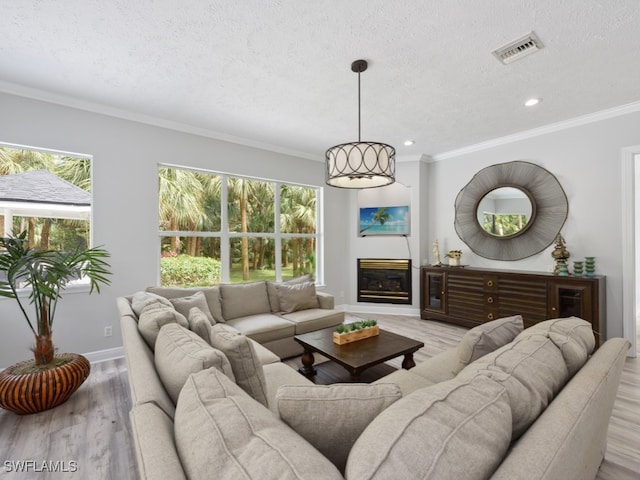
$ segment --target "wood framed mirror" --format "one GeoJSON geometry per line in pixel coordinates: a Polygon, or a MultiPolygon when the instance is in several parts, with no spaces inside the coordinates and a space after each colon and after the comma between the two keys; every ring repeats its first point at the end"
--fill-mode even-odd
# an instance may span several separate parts
{"type": "Polygon", "coordinates": [[[473,252],[483,257],[496,260],[519,260],[533,255],[542,251],[552,243],[564,224],[568,214],[568,201],[565,193],[556,177],[545,169],[533,163],[522,161],[514,161],[490,166],[478,172],[458,194],[455,203],[455,228],[458,235],[473,252]]]}

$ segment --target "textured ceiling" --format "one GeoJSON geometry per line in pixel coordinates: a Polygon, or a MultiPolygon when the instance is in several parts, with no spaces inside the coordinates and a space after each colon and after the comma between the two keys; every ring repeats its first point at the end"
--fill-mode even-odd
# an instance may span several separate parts
{"type": "Polygon", "coordinates": [[[165,0],[0,0],[0,90],[142,119],[320,160],[328,146],[357,139],[357,76],[349,69],[353,59],[368,59],[370,68],[362,74],[362,139],[391,143],[402,155],[439,154],[541,126],[640,101],[640,2],[636,0],[475,0],[405,0],[399,3],[382,0],[249,0],[245,1],[165,0]],[[509,65],[501,65],[490,51],[534,30],[546,48],[509,65]],[[543,97],[542,103],[530,109],[521,105],[528,97],[543,97]],[[407,148],[402,143],[411,138],[417,143],[407,148]]]}

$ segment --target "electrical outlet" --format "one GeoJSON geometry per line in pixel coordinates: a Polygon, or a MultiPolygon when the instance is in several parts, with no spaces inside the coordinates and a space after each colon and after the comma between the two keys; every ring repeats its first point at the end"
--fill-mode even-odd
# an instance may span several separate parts
{"type": "Polygon", "coordinates": [[[105,326],[104,329],[104,336],[107,337],[111,337],[112,335],[112,326],[105,326]]]}

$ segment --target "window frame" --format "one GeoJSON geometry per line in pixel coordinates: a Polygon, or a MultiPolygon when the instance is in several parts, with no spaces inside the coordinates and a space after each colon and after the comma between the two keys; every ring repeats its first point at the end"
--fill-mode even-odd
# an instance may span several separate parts
{"type": "MultiPolygon", "coordinates": [[[[294,238],[315,238],[315,283],[319,286],[324,284],[324,247],[323,216],[324,187],[286,181],[244,175],[166,163],[158,163],[156,173],[158,177],[160,170],[164,168],[185,170],[220,177],[221,181],[220,204],[221,202],[220,223],[221,228],[219,232],[203,231],[180,231],[160,230],[158,221],[158,249],[157,256],[158,260],[157,283],[161,285],[160,261],[162,254],[160,245],[163,237],[185,237],[220,238],[221,283],[230,283],[230,240],[234,238],[262,238],[273,239],[275,252],[274,264],[276,276],[275,281],[282,281],[282,240],[294,238]],[[228,197],[228,178],[237,178],[254,181],[258,181],[272,184],[274,191],[274,232],[234,232],[229,230],[228,197]],[[316,228],[314,234],[294,233],[282,233],[280,220],[281,208],[281,185],[286,185],[312,189],[316,191],[316,228]]],[[[160,192],[157,190],[157,217],[159,221],[160,192]]]]}
{"type": "MultiPolygon", "coordinates": [[[[81,160],[89,160],[90,187],[89,192],[91,199],[88,222],[89,227],[88,242],[88,248],[92,248],[95,244],[94,239],[94,156],[90,154],[86,154],[74,152],[12,143],[0,141],[0,148],[4,148],[18,150],[26,150],[59,156],[60,157],[69,157],[81,160]]],[[[66,294],[71,294],[89,292],[91,288],[88,278],[86,282],[76,283],[70,283],[66,285],[65,290],[66,294]]],[[[17,289],[17,295],[21,298],[27,298],[32,290],[31,287],[17,289]]],[[[13,225],[8,225],[6,217],[4,229],[5,235],[14,235],[18,233],[13,231],[13,225]]],[[[33,217],[22,215],[13,215],[26,218],[48,218],[46,217],[33,217]]],[[[65,218],[63,217],[48,217],[51,218],[65,218]]]]}

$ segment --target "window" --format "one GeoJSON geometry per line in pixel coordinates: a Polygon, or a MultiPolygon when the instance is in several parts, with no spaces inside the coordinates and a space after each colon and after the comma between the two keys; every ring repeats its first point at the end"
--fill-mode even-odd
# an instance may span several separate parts
{"type": "Polygon", "coordinates": [[[76,247],[89,247],[91,236],[90,228],[91,210],[91,159],[73,154],[56,153],[12,145],[0,145],[0,232],[2,236],[17,234],[27,230],[29,246],[35,248],[61,250],[70,250],[76,247]]]}
{"type": "Polygon", "coordinates": [[[319,279],[318,262],[321,233],[318,228],[320,188],[312,187],[169,166],[159,166],[159,225],[161,254],[160,265],[160,284],[164,286],[201,286],[227,282],[246,282],[260,280],[281,280],[309,273],[319,279]]]}

